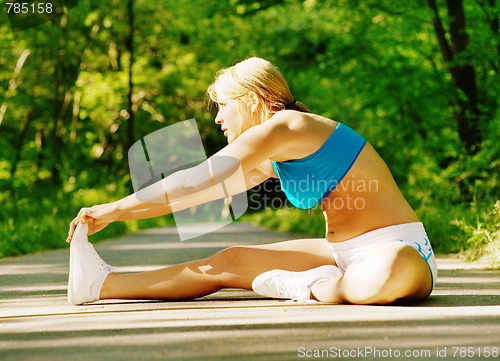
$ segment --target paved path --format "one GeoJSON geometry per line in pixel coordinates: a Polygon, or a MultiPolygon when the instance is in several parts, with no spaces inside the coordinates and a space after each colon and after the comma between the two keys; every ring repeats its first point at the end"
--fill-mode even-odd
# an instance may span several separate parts
{"type": "MultiPolygon", "coordinates": [[[[224,290],[208,297],[188,302],[124,301],[108,301],[86,306],[72,307],[66,303],[66,288],[69,253],[68,249],[0,260],[0,361],[45,360],[49,361],[68,360],[146,361],[153,360],[264,360],[335,359],[355,360],[403,358],[410,359],[496,360],[500,349],[500,275],[498,271],[489,271],[449,258],[439,258],[440,275],[434,292],[426,302],[410,305],[383,306],[329,305],[298,305],[263,298],[250,291],[224,290]]],[[[266,230],[237,222],[203,239],[179,242],[174,228],[156,229],[99,243],[96,248],[103,258],[124,272],[141,271],[208,255],[224,247],[237,244],[264,243],[298,237],[266,230]]]]}

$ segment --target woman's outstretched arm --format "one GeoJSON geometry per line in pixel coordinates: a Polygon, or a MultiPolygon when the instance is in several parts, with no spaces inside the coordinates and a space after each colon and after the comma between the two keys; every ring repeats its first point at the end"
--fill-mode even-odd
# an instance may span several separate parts
{"type": "Polygon", "coordinates": [[[183,205],[182,201],[189,197],[193,197],[202,203],[212,200],[223,198],[228,195],[238,194],[248,189],[246,184],[247,180],[245,175],[250,173],[265,161],[271,158],[283,148],[287,148],[294,139],[288,126],[284,121],[274,121],[270,120],[264,124],[252,127],[216,154],[197,166],[177,172],[116,202],[116,212],[120,214],[155,208],[159,205],[170,205],[175,212],[179,206],[183,209],[188,208],[183,205]],[[196,197],[197,193],[202,194],[202,199],[196,197]],[[225,190],[221,188],[224,181],[225,190]]]}
{"type": "MultiPolygon", "coordinates": [[[[216,185],[195,193],[188,195],[177,200],[174,205],[166,204],[156,204],[147,209],[136,210],[134,211],[124,212],[115,220],[121,221],[153,218],[170,214],[175,211],[179,211],[216,200],[226,198],[228,194],[224,192],[220,184],[216,185]]],[[[245,175],[245,189],[241,191],[250,189],[266,180],[270,177],[259,170],[253,170],[245,175]]],[[[230,189],[235,189],[235,186],[229,186],[230,189]]],[[[226,186],[229,181],[223,181],[226,186]]]]}
{"type": "MultiPolygon", "coordinates": [[[[240,193],[248,188],[245,174],[249,174],[265,161],[273,157],[283,149],[289,149],[292,143],[297,141],[297,133],[292,131],[284,119],[269,121],[261,125],[250,128],[235,140],[209,159],[198,166],[177,172],[149,186],[115,202],[109,203],[88,208],[82,208],[75,219],[71,222],[67,242],[71,241],[74,232],[78,223],[83,222],[89,222],[89,234],[96,233],[114,221],[121,220],[153,217],[184,209],[213,200],[240,193]],[[224,182],[225,189],[222,188],[221,182],[224,182]],[[219,187],[218,191],[213,187],[219,187]]],[[[257,178],[261,182],[266,178],[257,178]]],[[[249,182],[254,185],[259,183],[249,182]]]]}

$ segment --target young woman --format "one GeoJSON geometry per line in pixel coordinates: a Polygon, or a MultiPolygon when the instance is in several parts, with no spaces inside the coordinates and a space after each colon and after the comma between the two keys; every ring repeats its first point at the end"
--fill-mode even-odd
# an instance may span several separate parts
{"type": "Polygon", "coordinates": [[[213,157],[200,166],[177,172],[150,186],[118,201],[82,209],[70,225],[68,242],[72,241],[68,295],[69,302],[75,305],[103,299],[149,299],[178,300],[193,299],[227,288],[251,289],[264,296],[302,301],[314,300],[327,303],[388,304],[400,300],[412,301],[425,299],[431,292],[437,276],[435,257],[423,226],[400,192],[387,166],[374,149],[363,137],[341,123],[310,113],[306,107],[294,99],[284,78],[270,62],[259,58],[250,58],[227,69],[221,70],[207,92],[210,99],[219,109],[215,121],[228,139],[228,145],[214,156],[231,157],[239,162],[245,181],[244,188],[249,189],[271,177],[278,177],[285,193],[293,205],[305,209],[320,205],[326,221],[325,239],[301,239],[265,245],[230,247],[207,258],[148,272],[129,274],[118,274],[100,258],[86,238],[87,234],[93,234],[115,221],[155,217],[171,213],[173,203],[177,210],[225,197],[214,185],[214,179],[223,179],[229,192],[234,194],[241,186],[229,171],[209,165],[213,157]],[[200,171],[208,166],[212,173],[200,171]]]}

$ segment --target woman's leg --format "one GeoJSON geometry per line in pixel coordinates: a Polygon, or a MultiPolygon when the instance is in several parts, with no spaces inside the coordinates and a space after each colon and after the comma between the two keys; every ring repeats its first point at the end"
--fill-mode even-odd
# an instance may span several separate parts
{"type": "Polygon", "coordinates": [[[311,291],[315,298],[323,302],[338,302],[358,304],[387,304],[392,303],[399,299],[408,300],[416,300],[425,299],[430,293],[432,289],[432,277],[428,266],[420,254],[412,247],[400,242],[392,242],[371,247],[363,258],[353,263],[346,269],[343,277],[338,280],[319,282],[313,286],[311,291]]]}
{"type": "Polygon", "coordinates": [[[302,239],[264,245],[250,246],[236,246],[225,249],[207,258],[167,267],[159,270],[130,274],[119,274],[111,273],[106,279],[101,290],[100,299],[153,299],[176,300],[197,298],[217,291],[223,288],[234,288],[251,289],[253,279],[259,274],[274,269],[280,269],[292,271],[303,271],[328,264],[335,265],[330,247],[326,239],[302,239]]]}

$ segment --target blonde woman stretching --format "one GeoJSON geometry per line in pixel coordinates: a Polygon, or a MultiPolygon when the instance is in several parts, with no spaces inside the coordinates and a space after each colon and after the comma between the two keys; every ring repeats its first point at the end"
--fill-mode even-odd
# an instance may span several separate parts
{"type": "MultiPolygon", "coordinates": [[[[400,300],[411,301],[425,299],[431,292],[437,276],[435,257],[423,226],[400,192],[387,166],[370,144],[352,129],[338,122],[310,113],[304,105],[295,101],[285,80],[272,64],[260,58],[250,58],[220,72],[206,94],[219,108],[215,121],[228,139],[228,145],[215,155],[237,159],[245,176],[245,188],[249,189],[271,177],[279,178],[284,192],[295,207],[306,209],[320,205],[325,218],[326,232],[324,239],[300,239],[265,245],[229,247],[205,259],[197,260],[152,271],[130,274],[118,274],[99,257],[90,243],[83,241],[72,247],[68,299],[72,305],[88,303],[101,299],[146,299],[179,300],[193,299],[227,288],[252,289],[259,294],[280,299],[289,299],[305,302],[312,300],[328,303],[387,304],[400,300]]],[[[173,174],[154,184],[118,201],[82,209],[70,225],[68,240],[97,232],[112,222],[161,216],[172,212],[171,204],[187,208],[224,197],[213,184],[214,178],[223,179],[230,193],[242,187],[234,184],[235,180],[223,170],[214,170],[215,174],[208,175],[194,167],[173,174]]]]}

